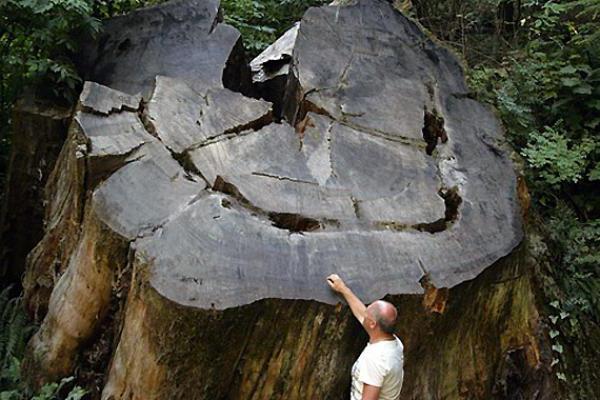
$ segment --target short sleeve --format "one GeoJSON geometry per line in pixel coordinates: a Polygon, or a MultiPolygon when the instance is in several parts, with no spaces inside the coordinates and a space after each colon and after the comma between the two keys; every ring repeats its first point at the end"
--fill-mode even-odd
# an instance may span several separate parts
{"type": "Polygon", "coordinates": [[[358,378],[359,381],[372,386],[378,387],[382,387],[384,378],[387,372],[385,368],[377,357],[377,354],[371,353],[367,353],[361,358],[360,362],[360,366],[358,378]]]}

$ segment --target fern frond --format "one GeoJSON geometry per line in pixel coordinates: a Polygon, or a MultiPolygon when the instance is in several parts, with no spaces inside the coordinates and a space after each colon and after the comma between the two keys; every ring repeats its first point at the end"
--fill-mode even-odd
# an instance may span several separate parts
{"type": "Polygon", "coordinates": [[[13,286],[9,286],[5,288],[0,292],[0,311],[3,310],[4,307],[7,302],[8,302],[9,298],[9,294],[12,287],[13,286]]]}
{"type": "Polygon", "coordinates": [[[6,352],[7,342],[8,344],[10,322],[13,314],[13,306],[9,298],[10,286],[0,292],[0,367],[4,367],[7,363],[8,359],[6,352]]]}
{"type": "Polygon", "coordinates": [[[28,341],[34,327],[30,325],[22,306],[22,298],[18,298],[8,299],[7,292],[5,289],[0,295],[0,301],[2,301],[2,307],[0,310],[0,368],[4,369],[8,367],[13,357],[22,358],[28,341]]]}
{"type": "Polygon", "coordinates": [[[6,345],[3,356],[5,361],[8,357],[14,356],[20,358],[23,354],[18,354],[16,350],[25,347],[27,322],[26,318],[21,308],[21,303],[19,298],[11,300],[11,306],[12,310],[10,322],[8,329],[8,336],[6,345]]]}

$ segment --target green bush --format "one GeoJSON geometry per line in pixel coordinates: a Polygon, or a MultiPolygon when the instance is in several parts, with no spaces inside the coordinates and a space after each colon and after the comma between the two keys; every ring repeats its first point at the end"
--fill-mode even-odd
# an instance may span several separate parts
{"type": "Polygon", "coordinates": [[[77,386],[73,386],[73,377],[64,378],[60,382],[47,384],[41,387],[39,393],[35,394],[30,393],[22,382],[20,371],[21,360],[25,352],[25,346],[36,328],[29,323],[22,306],[21,298],[12,298],[8,297],[12,288],[8,287],[0,292],[0,400],[56,400],[60,399],[71,400],[79,400],[86,394],[85,390],[77,386]]]}
{"type": "Polygon", "coordinates": [[[34,85],[54,96],[71,98],[74,90],[80,79],[70,58],[78,51],[78,36],[89,33],[96,34],[100,28],[100,21],[92,16],[91,2],[84,0],[7,0],[0,3],[0,21],[2,28],[0,39],[2,82],[3,99],[14,99],[25,86],[34,85]]]}
{"type": "Polygon", "coordinates": [[[257,55],[300,19],[308,7],[325,4],[327,0],[223,0],[224,18],[226,22],[236,27],[241,32],[245,47],[252,58],[257,55]]]}
{"type": "MultiPolygon", "coordinates": [[[[600,178],[600,147],[597,136],[600,125],[600,48],[594,39],[599,36],[600,22],[595,17],[599,2],[590,0],[565,2],[528,0],[524,4],[526,17],[522,21],[529,28],[524,36],[526,44],[511,51],[502,58],[500,66],[479,65],[474,67],[470,75],[470,83],[479,96],[495,105],[507,128],[509,139],[525,157],[529,166],[534,190],[540,195],[535,197],[545,205],[553,206],[557,203],[548,203],[547,192],[558,189],[575,192],[600,178]]],[[[600,216],[597,202],[589,203],[584,206],[595,216],[600,216]]]]}

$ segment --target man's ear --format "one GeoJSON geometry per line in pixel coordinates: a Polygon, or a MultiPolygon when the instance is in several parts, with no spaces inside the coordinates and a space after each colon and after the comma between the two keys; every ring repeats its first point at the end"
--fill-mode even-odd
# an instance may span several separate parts
{"type": "Polygon", "coordinates": [[[376,321],[372,320],[374,319],[369,318],[367,321],[368,326],[371,330],[375,329],[376,324],[377,325],[376,321]]]}

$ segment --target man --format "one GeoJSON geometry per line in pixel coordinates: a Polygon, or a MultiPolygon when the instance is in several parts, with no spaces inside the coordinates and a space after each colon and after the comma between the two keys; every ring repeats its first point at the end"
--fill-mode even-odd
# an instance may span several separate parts
{"type": "Polygon", "coordinates": [[[379,300],[374,302],[367,307],[362,302],[345,284],[337,274],[333,274],[327,277],[327,281],[332,289],[343,296],[355,316],[369,335],[369,342],[353,366],[352,371],[351,400],[397,400],[400,394],[403,380],[403,344],[394,333],[394,327],[397,316],[397,310],[391,303],[379,300]]]}

